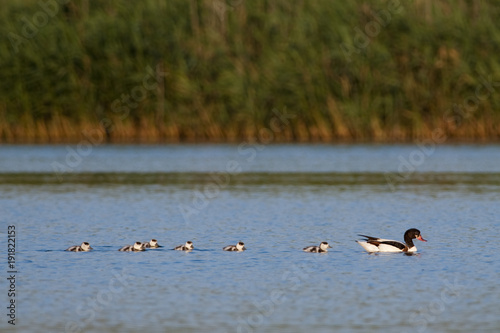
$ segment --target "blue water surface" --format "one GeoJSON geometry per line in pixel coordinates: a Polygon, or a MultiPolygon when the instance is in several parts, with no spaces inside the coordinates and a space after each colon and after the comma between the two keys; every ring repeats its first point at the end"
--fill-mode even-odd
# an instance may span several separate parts
{"type": "MultiPolygon", "coordinates": [[[[9,325],[5,313],[0,324],[1,331],[34,332],[310,332],[500,332],[499,248],[496,232],[500,226],[500,147],[496,145],[446,145],[424,151],[416,145],[252,145],[95,146],[85,155],[78,153],[76,146],[6,146],[0,146],[0,223],[4,248],[9,224],[16,226],[16,326],[9,325]],[[359,233],[401,240],[406,228],[418,227],[428,242],[416,242],[419,254],[367,254],[355,241],[359,233]],[[117,252],[121,246],[155,238],[164,247],[139,253],[117,252]],[[301,248],[327,241],[334,247],[326,254],[304,253],[301,248]],[[87,253],[71,253],[63,250],[87,240],[95,250],[87,253]],[[244,240],[248,251],[228,254],[221,247],[244,240]],[[196,248],[190,253],[170,250],[190,239],[196,248]],[[67,158],[72,149],[82,159],[67,158]]],[[[3,309],[7,313],[7,285],[2,283],[3,309]]],[[[4,259],[4,280],[8,277],[4,259]]]]}

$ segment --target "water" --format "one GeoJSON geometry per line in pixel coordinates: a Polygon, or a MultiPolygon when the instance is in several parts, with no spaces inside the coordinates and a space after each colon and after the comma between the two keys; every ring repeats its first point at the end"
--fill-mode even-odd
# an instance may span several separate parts
{"type": "MultiPolygon", "coordinates": [[[[2,245],[6,249],[7,225],[16,225],[17,332],[45,331],[62,332],[134,332],[139,330],[173,332],[498,332],[500,328],[499,248],[496,232],[500,226],[500,145],[462,145],[419,148],[413,145],[246,145],[98,146],[86,151],[60,146],[6,146],[0,146],[0,213],[2,245]],[[400,254],[369,255],[354,241],[359,233],[401,240],[403,232],[412,226],[420,229],[427,243],[417,242],[418,256],[400,254]],[[118,253],[118,247],[155,238],[165,247],[140,253],[118,253]],[[303,253],[301,248],[327,240],[334,248],[327,254],[303,253]],[[64,249],[88,240],[95,251],[87,253],[68,253],[64,249]],[[225,253],[220,248],[243,240],[248,250],[242,253],[225,253]],[[191,239],[196,248],[190,254],[169,250],[191,239]]],[[[3,310],[8,305],[7,285],[2,283],[3,310]]],[[[15,331],[2,314],[1,331],[15,331]]],[[[8,278],[5,259],[2,277],[8,278]]]]}

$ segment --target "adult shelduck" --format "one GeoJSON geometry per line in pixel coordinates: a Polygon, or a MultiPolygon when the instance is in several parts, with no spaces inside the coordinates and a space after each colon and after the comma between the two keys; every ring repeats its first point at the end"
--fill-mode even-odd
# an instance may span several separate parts
{"type": "Polygon", "coordinates": [[[371,252],[416,252],[417,250],[416,246],[413,243],[413,239],[417,239],[421,241],[426,242],[426,240],[422,238],[420,231],[417,229],[413,228],[407,230],[404,234],[404,239],[405,243],[393,240],[384,239],[363,235],[358,235],[365,238],[363,241],[357,241],[366,251],[371,252]]]}

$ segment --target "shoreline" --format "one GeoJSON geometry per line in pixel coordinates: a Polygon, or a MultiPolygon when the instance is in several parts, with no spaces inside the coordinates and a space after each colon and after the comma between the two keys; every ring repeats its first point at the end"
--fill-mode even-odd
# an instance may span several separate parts
{"type": "MultiPolygon", "coordinates": [[[[259,144],[259,141],[246,139],[235,140],[159,140],[147,139],[130,139],[103,141],[96,144],[95,145],[181,145],[237,145],[243,143],[252,143],[259,144]]],[[[315,140],[304,141],[276,140],[272,142],[261,143],[267,145],[412,145],[433,140],[430,138],[421,138],[423,139],[405,140],[339,140],[321,141],[315,140]]],[[[76,145],[88,140],[84,138],[76,139],[72,139],[55,141],[26,140],[4,141],[0,140],[0,146],[13,145],[76,145]]],[[[436,145],[489,145],[500,144],[500,138],[452,138],[440,143],[436,143],[436,145]]]]}

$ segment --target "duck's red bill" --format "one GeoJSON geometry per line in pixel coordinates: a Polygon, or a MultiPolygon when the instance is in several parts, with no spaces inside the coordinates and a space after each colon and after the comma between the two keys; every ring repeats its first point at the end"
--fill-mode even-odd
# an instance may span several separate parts
{"type": "Polygon", "coordinates": [[[422,236],[418,236],[417,239],[424,242],[427,242],[427,240],[423,239],[422,236]]]}

